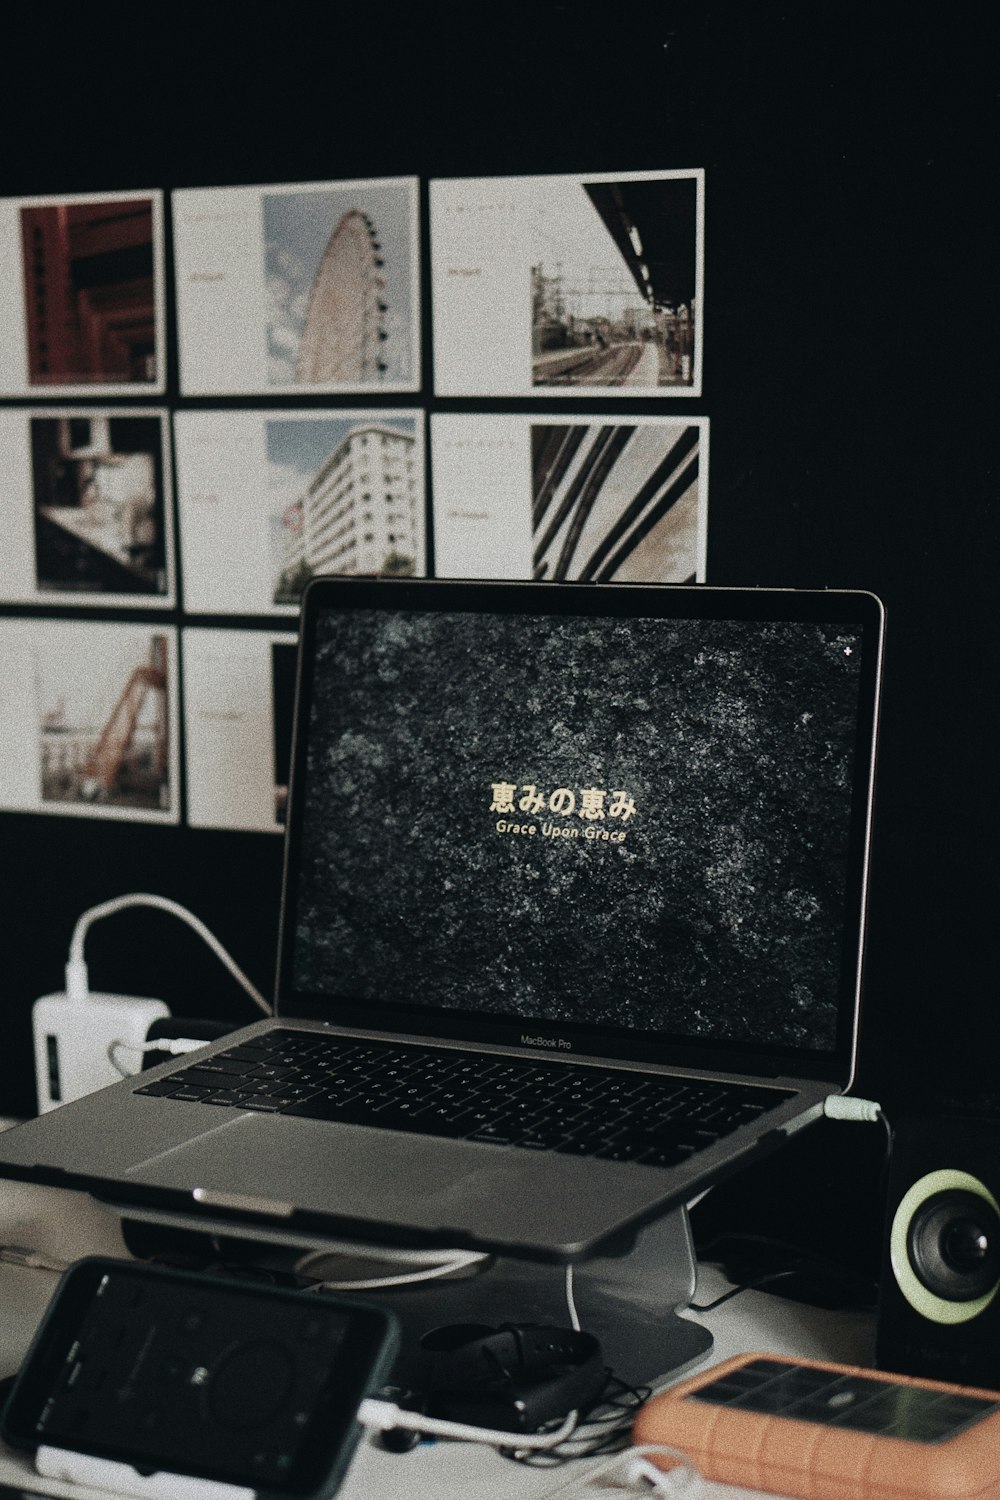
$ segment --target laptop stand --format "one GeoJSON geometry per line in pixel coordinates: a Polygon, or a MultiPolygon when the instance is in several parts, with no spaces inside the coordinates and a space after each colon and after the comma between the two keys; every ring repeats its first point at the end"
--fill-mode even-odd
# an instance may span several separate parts
{"type": "MultiPolygon", "coordinates": [[[[687,1211],[681,1207],[641,1228],[623,1253],[598,1255],[572,1264],[572,1293],[581,1327],[599,1340],[606,1365],[628,1385],[645,1385],[679,1375],[707,1357],[713,1342],[709,1329],[680,1315],[695,1294],[696,1266],[687,1211]]],[[[393,1384],[419,1390],[424,1359],[423,1340],[437,1329],[456,1324],[544,1323],[562,1327],[569,1325],[566,1266],[494,1255],[467,1274],[387,1289],[358,1291],[361,1298],[391,1309],[401,1324],[401,1348],[393,1373],[393,1384]]],[[[155,1253],[146,1225],[225,1241],[227,1257],[245,1259],[245,1265],[287,1273],[306,1252],[329,1251],[330,1255],[378,1261],[380,1248],[220,1220],[191,1219],[182,1215],[106,1203],[143,1231],[142,1254],[155,1253]]],[[[385,1274],[400,1272],[394,1265],[385,1274]]]]}
{"type": "MultiPolygon", "coordinates": [[[[679,1375],[706,1357],[713,1343],[711,1332],[698,1323],[678,1316],[694,1295],[695,1269],[687,1212],[681,1208],[641,1230],[629,1252],[621,1256],[600,1256],[572,1265],[572,1292],[581,1328],[597,1337],[607,1366],[628,1385],[641,1386],[679,1375]]],[[[402,1325],[402,1350],[393,1374],[395,1382],[420,1388],[421,1340],[435,1329],[450,1324],[544,1323],[564,1327],[570,1323],[566,1291],[566,1267],[497,1256],[477,1275],[458,1280],[443,1280],[364,1295],[393,1310],[402,1325]]]]}

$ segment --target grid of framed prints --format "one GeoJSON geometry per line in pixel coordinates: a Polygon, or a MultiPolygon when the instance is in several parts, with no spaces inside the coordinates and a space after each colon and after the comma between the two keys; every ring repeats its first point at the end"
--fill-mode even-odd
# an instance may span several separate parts
{"type": "Polygon", "coordinates": [[[0,451],[4,533],[0,556],[0,809],[265,832],[285,826],[297,619],[304,584],[318,572],[680,583],[705,581],[709,421],[689,406],[702,395],[704,178],[700,169],[429,181],[425,224],[417,177],[185,189],[0,199],[0,451]],[[171,264],[174,307],[165,306],[171,264]]]}

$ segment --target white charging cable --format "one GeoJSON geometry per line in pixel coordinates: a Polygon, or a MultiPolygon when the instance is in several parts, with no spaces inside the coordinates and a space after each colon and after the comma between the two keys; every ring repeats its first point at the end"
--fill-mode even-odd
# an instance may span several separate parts
{"type": "MultiPolygon", "coordinates": [[[[557,1428],[541,1433],[523,1434],[452,1421],[406,1410],[389,1401],[368,1397],[359,1406],[358,1419],[366,1428],[381,1432],[402,1429],[424,1435],[487,1445],[518,1455],[555,1449],[572,1438],[579,1425],[579,1412],[572,1410],[557,1428]]],[[[594,1478],[599,1482],[606,1476],[612,1481],[616,1493],[631,1493],[670,1497],[695,1497],[703,1486],[702,1477],[685,1453],[665,1445],[651,1444],[629,1449],[618,1454],[612,1463],[588,1475],[579,1488],[550,1493],[599,1500],[604,1490],[590,1488],[594,1478]],[[673,1461],[670,1469],[662,1469],[652,1460],[656,1457],[668,1457],[673,1461]]]]}
{"type": "Polygon", "coordinates": [[[835,1120],[859,1123],[878,1123],[883,1117],[882,1107],[877,1101],[845,1095],[828,1095],[824,1101],[824,1113],[826,1117],[835,1120]]]}
{"type": "Polygon", "coordinates": [[[554,1490],[546,1491],[543,1500],[626,1500],[627,1496],[665,1497],[669,1500],[692,1500],[704,1491],[704,1479],[687,1454],[668,1445],[646,1444],[623,1450],[597,1468],[588,1470],[585,1474],[574,1473],[573,1477],[554,1490]],[[668,1458],[671,1462],[670,1468],[662,1468],[654,1461],[658,1458],[668,1458]]]}
{"type": "Polygon", "coordinates": [[[409,1411],[391,1402],[368,1397],[360,1405],[357,1418],[363,1425],[377,1431],[390,1431],[398,1428],[427,1435],[489,1445],[519,1452],[554,1448],[571,1437],[577,1426],[579,1418],[576,1410],[571,1411],[557,1429],[543,1433],[525,1434],[477,1426],[409,1411]]]}
{"type": "Polygon", "coordinates": [[[824,1101],[824,1116],[831,1120],[852,1123],[879,1124],[884,1128],[886,1139],[886,1150],[892,1152],[892,1127],[879,1102],[874,1100],[844,1095],[828,1095],[824,1101]]]}
{"type": "Polygon", "coordinates": [[[159,1051],[174,1056],[184,1055],[209,1045],[206,1040],[182,1037],[171,1039],[163,1038],[140,1045],[120,1038],[111,1042],[106,1050],[106,1054],[110,1063],[124,1077],[134,1077],[141,1069],[124,1067],[117,1057],[118,1051],[122,1049],[143,1056],[148,1052],[159,1051]]]}
{"type": "Polygon", "coordinates": [[[359,1291],[385,1289],[444,1277],[490,1260],[489,1253],[458,1250],[401,1250],[379,1247],[371,1255],[374,1260],[416,1268],[395,1274],[343,1279],[324,1276],[321,1269],[322,1263],[337,1259],[337,1252],[324,1249],[309,1252],[295,1263],[294,1270],[297,1275],[316,1275],[322,1288],[338,1291],[359,1291]]]}
{"type": "Polygon", "coordinates": [[[78,919],[72,935],[66,969],[66,996],[72,1000],[86,1001],[90,995],[88,970],[84,958],[84,943],[90,927],[96,921],[133,907],[150,907],[174,915],[189,925],[205,942],[260,1009],[270,1016],[272,1007],[206,925],[183,906],[171,899],[147,893],[136,893],[112,899],[88,909],[78,919]]]}
{"type": "MultiPolygon", "coordinates": [[[[346,1279],[323,1274],[323,1263],[342,1258],[346,1251],[319,1249],[308,1252],[295,1263],[294,1270],[297,1275],[315,1276],[321,1288],[336,1291],[358,1291],[386,1289],[422,1281],[442,1278],[490,1261],[490,1253],[453,1249],[440,1251],[374,1247],[369,1257],[373,1260],[416,1268],[395,1274],[346,1279]]],[[[564,1292],[570,1325],[574,1331],[582,1331],[574,1294],[574,1269],[572,1263],[567,1263],[564,1275],[564,1292]]]]}

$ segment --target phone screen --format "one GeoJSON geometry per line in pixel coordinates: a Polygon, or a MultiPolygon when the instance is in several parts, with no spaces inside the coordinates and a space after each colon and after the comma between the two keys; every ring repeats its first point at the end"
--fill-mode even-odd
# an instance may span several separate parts
{"type": "Polygon", "coordinates": [[[81,1262],[68,1273],[13,1392],[4,1419],[7,1439],[16,1446],[50,1445],[128,1462],[143,1470],[169,1470],[295,1494],[309,1494],[336,1468],[340,1450],[354,1448],[357,1408],[377,1370],[382,1371],[390,1335],[388,1319],[378,1310],[316,1295],[113,1261],[81,1262]]]}

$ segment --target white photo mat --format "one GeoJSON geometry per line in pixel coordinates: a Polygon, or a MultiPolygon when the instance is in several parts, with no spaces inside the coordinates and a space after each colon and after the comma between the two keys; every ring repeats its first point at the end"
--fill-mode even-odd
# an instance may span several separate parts
{"type": "Polygon", "coordinates": [[[440,396],[518,396],[685,397],[701,395],[704,282],[704,171],[697,170],[432,180],[429,184],[435,392],[440,396]],[[668,297],[683,297],[683,308],[663,312],[668,297]]]}
{"type": "Polygon", "coordinates": [[[185,396],[350,393],[420,389],[420,341],[418,181],[415,177],[319,183],[178,190],[172,196],[176,292],[181,391],[185,396]]]}
{"type": "Polygon", "coordinates": [[[604,414],[568,415],[436,413],[431,418],[435,574],[441,577],[639,582],[705,582],[707,539],[709,418],[604,414]]]}
{"type": "Polygon", "coordinates": [[[140,822],[173,823],[179,822],[178,690],[177,631],[169,626],[147,624],[7,618],[0,620],[0,653],[6,667],[0,677],[0,805],[3,809],[140,822]]]}
{"type": "Polygon", "coordinates": [[[185,749],[188,823],[196,827],[253,831],[282,831],[282,809],[287,800],[287,765],[276,745],[290,745],[292,685],[294,679],[295,635],[256,630],[231,630],[191,627],[183,631],[185,749]]]}

